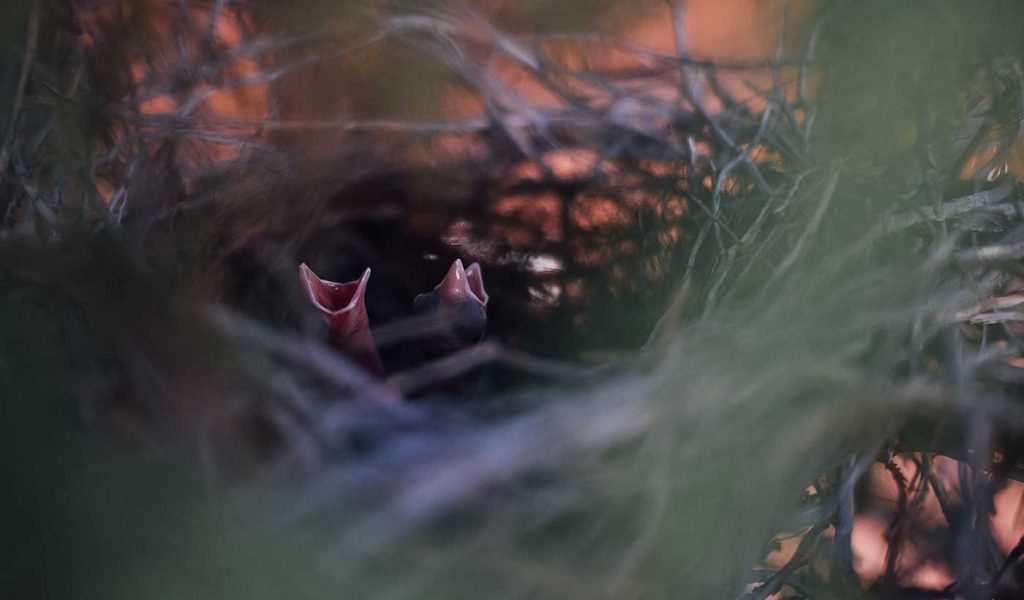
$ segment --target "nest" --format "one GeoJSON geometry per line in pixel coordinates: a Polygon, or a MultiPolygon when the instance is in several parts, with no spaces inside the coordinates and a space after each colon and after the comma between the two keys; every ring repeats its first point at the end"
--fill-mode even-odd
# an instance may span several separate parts
{"type": "Polygon", "coordinates": [[[2,9],[19,25],[6,41],[0,157],[0,334],[5,423],[21,432],[5,439],[22,530],[35,541],[6,585],[16,592],[65,585],[135,597],[207,594],[453,597],[1012,597],[1020,591],[1022,543],[1007,539],[1001,499],[1022,477],[1022,209],[1018,183],[1022,52],[998,34],[1022,17],[1018,7],[945,3],[931,14],[879,4],[823,3],[800,27],[784,23],[774,58],[747,62],[706,61],[689,55],[682,5],[665,12],[676,46],[669,53],[600,33],[514,34],[468,10],[361,7],[341,26],[279,23],[274,3],[30,3],[2,9]],[[366,298],[378,345],[397,350],[423,332],[410,304],[459,256],[483,263],[492,300],[490,336],[481,346],[425,364],[403,364],[376,379],[325,345],[295,275],[301,261],[339,282],[370,265],[376,287],[366,298]],[[466,119],[299,118],[290,107],[304,72],[380,46],[418,69],[438,69],[481,109],[466,119]],[[469,394],[438,385],[461,375],[482,380],[469,394]],[[873,523],[880,533],[874,547],[853,539],[873,523]],[[248,108],[229,116],[219,110],[230,98],[248,108]],[[45,544],[58,530],[64,554],[45,544]]]}

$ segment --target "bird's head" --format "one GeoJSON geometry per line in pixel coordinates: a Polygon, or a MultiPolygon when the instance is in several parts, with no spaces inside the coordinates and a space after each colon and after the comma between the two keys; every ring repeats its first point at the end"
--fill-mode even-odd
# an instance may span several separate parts
{"type": "Polygon", "coordinates": [[[301,282],[312,304],[324,317],[328,325],[332,341],[344,352],[372,372],[379,374],[384,372],[370,331],[369,320],[365,305],[365,293],[371,271],[368,267],[359,279],[341,283],[321,279],[304,263],[299,266],[301,282]]]}
{"type": "Polygon", "coordinates": [[[441,320],[437,333],[424,340],[424,345],[429,352],[436,355],[448,354],[468,347],[481,341],[485,333],[487,320],[486,309],[489,298],[484,286],[480,265],[476,262],[468,268],[464,267],[461,259],[456,259],[441,282],[431,291],[418,295],[414,301],[414,312],[423,315],[432,315],[441,320]]]}

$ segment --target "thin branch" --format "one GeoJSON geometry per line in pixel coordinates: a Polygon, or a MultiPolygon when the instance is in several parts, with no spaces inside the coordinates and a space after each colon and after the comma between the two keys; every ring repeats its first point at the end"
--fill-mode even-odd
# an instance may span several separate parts
{"type": "Polygon", "coordinates": [[[14,141],[21,112],[24,102],[27,85],[35,59],[40,26],[40,13],[39,0],[34,0],[29,14],[24,53],[23,53],[21,70],[15,90],[14,100],[8,125],[3,142],[0,146],[0,184],[3,180],[9,164],[11,147],[14,141]]]}

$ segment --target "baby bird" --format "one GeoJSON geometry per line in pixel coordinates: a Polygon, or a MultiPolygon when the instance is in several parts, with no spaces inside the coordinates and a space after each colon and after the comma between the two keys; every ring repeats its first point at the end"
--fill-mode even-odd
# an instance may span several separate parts
{"type": "Polygon", "coordinates": [[[371,332],[365,305],[365,293],[371,270],[367,268],[359,280],[341,283],[320,279],[304,262],[299,268],[301,281],[312,303],[323,315],[328,325],[331,342],[340,350],[371,373],[380,376],[384,374],[384,369],[371,332]]]}
{"type": "Polygon", "coordinates": [[[414,299],[414,311],[420,315],[436,316],[440,321],[436,330],[422,339],[420,345],[429,358],[435,358],[454,353],[479,343],[484,337],[487,322],[486,307],[489,299],[483,283],[481,268],[477,262],[466,269],[460,259],[456,259],[441,282],[431,291],[420,294],[414,299]]]}

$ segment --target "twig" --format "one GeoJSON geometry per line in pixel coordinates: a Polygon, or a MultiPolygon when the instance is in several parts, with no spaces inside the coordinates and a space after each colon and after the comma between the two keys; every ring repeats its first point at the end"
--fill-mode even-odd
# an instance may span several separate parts
{"type": "Polygon", "coordinates": [[[1024,556],[1024,536],[1022,536],[1008,554],[1006,558],[998,570],[993,576],[990,586],[991,588],[990,593],[994,594],[1003,578],[1010,568],[1024,556]]]}
{"type": "Polygon", "coordinates": [[[885,571],[883,577],[884,585],[895,586],[898,582],[897,568],[907,519],[908,504],[907,481],[899,466],[895,464],[892,455],[885,460],[883,464],[890,473],[898,491],[896,510],[886,533],[887,545],[885,560],[885,571]]]}
{"type": "Polygon", "coordinates": [[[273,331],[266,327],[221,307],[211,306],[206,311],[207,319],[221,331],[231,337],[260,347],[269,352],[286,356],[310,368],[328,381],[357,392],[364,398],[377,402],[393,404],[400,400],[392,388],[377,382],[366,372],[344,357],[321,346],[273,331]]]}
{"type": "Polygon", "coordinates": [[[963,251],[957,254],[957,261],[964,265],[970,265],[986,263],[1001,262],[1016,260],[1024,258],[1024,241],[1019,242],[999,244],[993,244],[970,250],[963,251]]]}
{"type": "Polygon", "coordinates": [[[485,364],[499,360],[502,351],[499,345],[493,343],[485,342],[451,355],[426,364],[420,367],[393,375],[387,379],[387,385],[402,394],[407,394],[436,383],[452,379],[485,364]]]}
{"type": "Polygon", "coordinates": [[[19,78],[16,85],[14,99],[9,122],[2,145],[0,145],[0,184],[3,180],[9,163],[11,149],[16,133],[17,125],[24,102],[27,85],[35,58],[39,33],[40,21],[40,15],[39,0],[34,0],[29,14],[25,46],[19,78]]]}
{"type": "Polygon", "coordinates": [[[766,284],[765,289],[771,288],[801,256],[805,246],[817,231],[821,224],[833,198],[842,168],[841,163],[833,163],[820,200],[815,211],[802,234],[786,257],[780,263],[774,271],[766,284]]]}
{"type": "Polygon", "coordinates": [[[851,460],[851,464],[841,472],[841,478],[837,492],[838,500],[835,522],[836,529],[835,536],[835,564],[837,579],[848,589],[857,589],[858,585],[858,579],[854,566],[854,560],[852,546],[852,535],[855,512],[854,493],[856,485],[873,461],[874,453],[866,453],[856,460],[851,460]]]}

